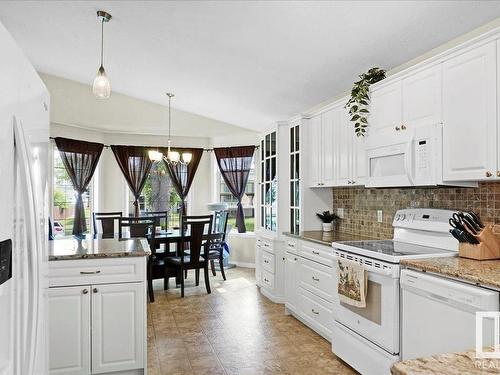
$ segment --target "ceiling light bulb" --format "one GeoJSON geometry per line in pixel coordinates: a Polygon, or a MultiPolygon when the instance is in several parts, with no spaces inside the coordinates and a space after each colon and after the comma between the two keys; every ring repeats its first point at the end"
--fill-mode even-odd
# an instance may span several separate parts
{"type": "Polygon", "coordinates": [[[151,161],[156,162],[158,162],[162,160],[163,156],[164,155],[160,152],[156,150],[149,150],[148,153],[148,155],[151,161]]]}
{"type": "Polygon", "coordinates": [[[99,99],[109,99],[111,92],[110,82],[102,65],[98,71],[97,75],[94,80],[92,90],[95,97],[99,99]]]}
{"type": "Polygon", "coordinates": [[[182,153],[182,159],[185,164],[189,164],[191,162],[192,158],[192,154],[188,152],[184,152],[186,153],[182,153]]]}
{"type": "Polygon", "coordinates": [[[168,159],[173,162],[175,163],[179,162],[180,158],[180,156],[179,152],[175,151],[169,151],[168,154],[168,159]]]}

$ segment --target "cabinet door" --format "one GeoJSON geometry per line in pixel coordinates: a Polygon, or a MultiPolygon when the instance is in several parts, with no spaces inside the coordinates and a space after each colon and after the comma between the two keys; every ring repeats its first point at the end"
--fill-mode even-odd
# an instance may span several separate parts
{"type": "Polygon", "coordinates": [[[335,128],[335,123],[338,122],[339,114],[339,110],[330,110],[321,114],[321,129],[322,155],[322,168],[321,172],[322,178],[321,186],[334,186],[335,182],[335,168],[334,164],[335,156],[334,138],[335,128]]]}
{"type": "Polygon", "coordinates": [[[404,135],[402,131],[396,129],[401,129],[402,119],[402,96],[401,81],[397,81],[379,89],[375,89],[371,94],[370,111],[370,115],[368,119],[369,125],[368,129],[371,140],[376,141],[383,139],[385,143],[392,138],[396,139],[404,135]]]}
{"type": "Polygon", "coordinates": [[[496,171],[497,152],[496,143],[497,136],[496,131],[496,45],[494,41],[450,59],[442,64],[443,90],[443,181],[477,180],[486,179],[496,171]]]}
{"type": "Polygon", "coordinates": [[[354,123],[350,123],[347,111],[343,108],[339,108],[334,124],[336,129],[334,142],[335,148],[335,157],[336,181],[335,186],[344,186],[351,185],[353,178],[352,174],[353,152],[353,145],[354,123]]]}
{"type": "Polygon", "coordinates": [[[314,117],[310,120],[308,125],[309,129],[309,168],[310,166],[309,175],[309,183],[310,187],[316,187],[320,186],[321,182],[322,157],[321,140],[321,115],[319,115],[314,117]]]}
{"type": "Polygon", "coordinates": [[[68,287],[50,288],[48,292],[49,310],[49,362],[50,374],[62,374],[66,375],[85,374],[90,374],[90,333],[90,286],[79,286],[77,287],[68,287]]]}
{"type": "Polygon", "coordinates": [[[102,373],[143,368],[145,362],[144,358],[145,326],[145,283],[125,283],[121,284],[109,284],[92,286],[92,373],[102,373]]]}
{"type": "Polygon", "coordinates": [[[411,131],[416,127],[422,125],[437,124],[441,122],[441,70],[440,66],[435,66],[411,75],[402,81],[402,91],[403,99],[402,103],[403,109],[403,123],[406,127],[406,131],[411,131]]]}
{"type": "Polygon", "coordinates": [[[297,278],[297,256],[287,252],[285,256],[285,298],[287,307],[297,312],[298,304],[297,306],[298,301],[297,278]]]}
{"type": "MultiPolygon", "coordinates": [[[[358,137],[353,133],[353,140],[352,163],[352,185],[364,185],[366,181],[367,173],[367,157],[366,152],[365,137],[358,137]]],[[[350,130],[354,133],[353,129],[350,130]]]]}

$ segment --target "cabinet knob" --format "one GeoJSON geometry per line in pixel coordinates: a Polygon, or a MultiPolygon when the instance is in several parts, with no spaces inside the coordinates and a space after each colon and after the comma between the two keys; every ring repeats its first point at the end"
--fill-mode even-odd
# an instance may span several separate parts
{"type": "Polygon", "coordinates": [[[396,131],[400,131],[402,129],[398,126],[396,126],[395,129],[396,131]]]}
{"type": "Polygon", "coordinates": [[[84,294],[88,294],[88,289],[83,289],[82,293],[84,294]]]}
{"type": "Polygon", "coordinates": [[[299,259],[295,258],[293,259],[296,261],[299,259]]]}
{"type": "Polygon", "coordinates": [[[493,174],[489,171],[488,171],[485,173],[486,177],[491,177],[492,175],[493,174]]]}
{"type": "Polygon", "coordinates": [[[93,290],[94,293],[97,293],[98,291],[97,287],[96,289],[95,287],[93,290]]]}
{"type": "Polygon", "coordinates": [[[355,184],[357,182],[353,180],[352,182],[351,180],[351,184],[355,184]]]}
{"type": "Polygon", "coordinates": [[[315,315],[319,315],[319,312],[313,309],[311,309],[312,313],[317,314],[315,315]]]}
{"type": "Polygon", "coordinates": [[[497,177],[500,177],[500,171],[497,171],[497,177]]]}
{"type": "Polygon", "coordinates": [[[316,255],[317,255],[321,254],[317,251],[314,251],[313,249],[312,253],[316,255]]]}
{"type": "Polygon", "coordinates": [[[284,260],[282,261],[285,261],[285,257],[281,258],[284,260]]]}
{"type": "Polygon", "coordinates": [[[319,281],[319,278],[314,278],[316,277],[312,276],[312,280],[315,281],[319,281]]]}
{"type": "Polygon", "coordinates": [[[406,130],[407,129],[406,125],[402,124],[401,125],[401,130],[406,130]]]}

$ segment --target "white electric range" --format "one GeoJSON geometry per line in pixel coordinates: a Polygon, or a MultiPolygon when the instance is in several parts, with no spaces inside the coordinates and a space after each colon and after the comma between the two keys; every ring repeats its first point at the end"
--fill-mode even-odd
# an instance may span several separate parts
{"type": "MultiPolygon", "coordinates": [[[[393,363],[400,360],[400,307],[399,303],[400,291],[400,260],[405,259],[457,256],[458,242],[449,232],[449,220],[455,211],[432,209],[405,209],[397,211],[393,221],[394,235],[392,240],[352,241],[333,243],[334,258],[353,261],[362,264],[368,273],[368,284],[366,308],[354,307],[340,302],[338,298],[334,298],[333,314],[334,318],[332,333],[332,351],[362,374],[376,374],[389,373],[393,363]]],[[[337,262],[335,262],[334,272],[335,288],[337,284],[337,262]]]]}

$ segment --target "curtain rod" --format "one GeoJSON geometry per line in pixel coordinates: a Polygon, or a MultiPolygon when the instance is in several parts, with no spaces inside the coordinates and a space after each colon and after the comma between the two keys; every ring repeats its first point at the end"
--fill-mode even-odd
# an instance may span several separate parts
{"type": "MultiPolygon", "coordinates": [[[[206,152],[211,152],[215,149],[211,148],[203,148],[203,151],[206,152]]],[[[166,146],[140,146],[143,147],[149,147],[153,148],[157,147],[168,147],[166,146]]],[[[104,144],[104,148],[109,148],[112,146],[104,144]]],[[[57,137],[49,137],[49,139],[53,140],[57,137]]],[[[255,149],[259,149],[259,145],[255,145],[255,149]]],[[[190,148],[188,147],[180,147],[180,146],[177,148],[190,148]]],[[[175,150],[175,147],[171,147],[174,148],[175,150]]],[[[235,147],[237,147],[236,145],[235,147]]],[[[195,146],[194,148],[196,148],[195,146]]]]}

